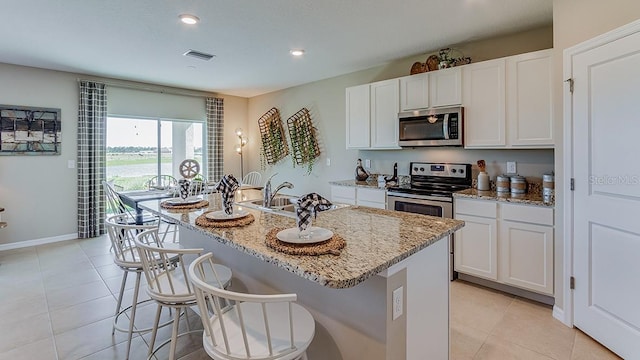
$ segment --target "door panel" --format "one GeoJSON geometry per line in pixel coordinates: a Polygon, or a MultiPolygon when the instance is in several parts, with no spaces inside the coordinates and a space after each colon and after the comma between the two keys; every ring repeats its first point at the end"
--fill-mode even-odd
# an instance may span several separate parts
{"type": "Polygon", "coordinates": [[[460,215],[456,214],[455,218],[461,220],[465,221],[465,227],[455,233],[454,240],[454,268],[456,271],[492,280],[497,280],[497,221],[494,219],[460,215]]]}

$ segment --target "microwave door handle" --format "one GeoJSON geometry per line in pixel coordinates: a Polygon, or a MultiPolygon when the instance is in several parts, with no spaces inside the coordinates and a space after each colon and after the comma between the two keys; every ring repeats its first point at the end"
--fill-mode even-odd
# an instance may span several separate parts
{"type": "Polygon", "coordinates": [[[445,114],[444,117],[443,125],[444,139],[447,140],[449,139],[449,122],[450,122],[449,118],[449,114],[445,114]]]}

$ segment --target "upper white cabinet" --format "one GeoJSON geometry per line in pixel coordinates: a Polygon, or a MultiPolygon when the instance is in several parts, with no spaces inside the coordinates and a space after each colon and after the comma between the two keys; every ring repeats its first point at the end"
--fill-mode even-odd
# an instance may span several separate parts
{"type": "Polygon", "coordinates": [[[507,110],[506,114],[508,121],[508,144],[514,147],[546,146],[550,147],[554,146],[553,125],[553,110],[552,87],[553,67],[551,50],[545,50],[514,56],[507,58],[507,110]]]}
{"type": "Polygon", "coordinates": [[[462,103],[462,69],[458,67],[434,71],[429,73],[430,91],[430,107],[439,107],[459,105],[462,103]]]}
{"type": "Polygon", "coordinates": [[[398,137],[399,127],[398,123],[399,101],[399,79],[391,79],[370,84],[371,103],[370,104],[371,128],[371,148],[377,149],[392,148],[399,148],[398,143],[398,137]]]}
{"type": "Polygon", "coordinates": [[[398,140],[399,84],[399,78],[382,81],[353,87],[346,88],[346,149],[399,149],[398,140]]]}
{"type": "Polygon", "coordinates": [[[428,108],[429,106],[429,73],[420,73],[417,74],[400,78],[400,110],[403,111],[428,108]]]}
{"type": "Polygon", "coordinates": [[[464,67],[463,76],[464,134],[464,143],[466,148],[501,147],[506,146],[505,116],[505,70],[506,64],[505,59],[497,59],[468,65],[464,67]]]}
{"type": "Polygon", "coordinates": [[[349,149],[366,148],[370,148],[370,87],[368,83],[363,85],[346,88],[346,147],[349,149]]]}
{"type": "Polygon", "coordinates": [[[463,72],[463,105],[465,109],[465,148],[542,148],[554,146],[552,95],[552,53],[550,49],[472,64],[465,66],[463,72]]]}

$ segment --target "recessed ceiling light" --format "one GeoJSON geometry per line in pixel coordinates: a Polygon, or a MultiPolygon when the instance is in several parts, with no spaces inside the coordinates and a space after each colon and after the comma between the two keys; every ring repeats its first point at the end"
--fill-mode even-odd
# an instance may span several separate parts
{"type": "Polygon", "coordinates": [[[182,22],[189,25],[193,25],[199,22],[200,20],[197,16],[189,14],[183,14],[179,15],[179,17],[182,22]]]}
{"type": "Polygon", "coordinates": [[[290,54],[297,57],[301,56],[306,52],[302,49],[294,49],[290,51],[290,54]]]}

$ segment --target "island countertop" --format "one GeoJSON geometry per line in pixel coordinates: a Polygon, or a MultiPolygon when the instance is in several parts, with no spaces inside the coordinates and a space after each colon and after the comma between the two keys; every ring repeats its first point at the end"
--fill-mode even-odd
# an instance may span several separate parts
{"type": "MultiPolygon", "coordinates": [[[[141,202],[140,207],[176,222],[180,225],[199,232],[217,241],[309,280],[331,288],[347,288],[352,287],[383,271],[463,227],[464,221],[357,206],[347,207],[318,213],[313,225],[328,229],[341,236],[347,243],[340,256],[332,255],[308,256],[290,255],[273,250],[265,245],[265,236],[272,228],[288,228],[295,227],[295,218],[245,207],[255,218],[254,222],[246,226],[230,228],[206,228],[195,225],[195,219],[204,213],[221,209],[220,194],[212,194],[204,197],[210,202],[207,208],[196,210],[167,210],[160,207],[161,200],[152,200],[141,202]]],[[[260,198],[261,192],[254,190],[244,190],[236,196],[236,201],[260,198]]]]}

